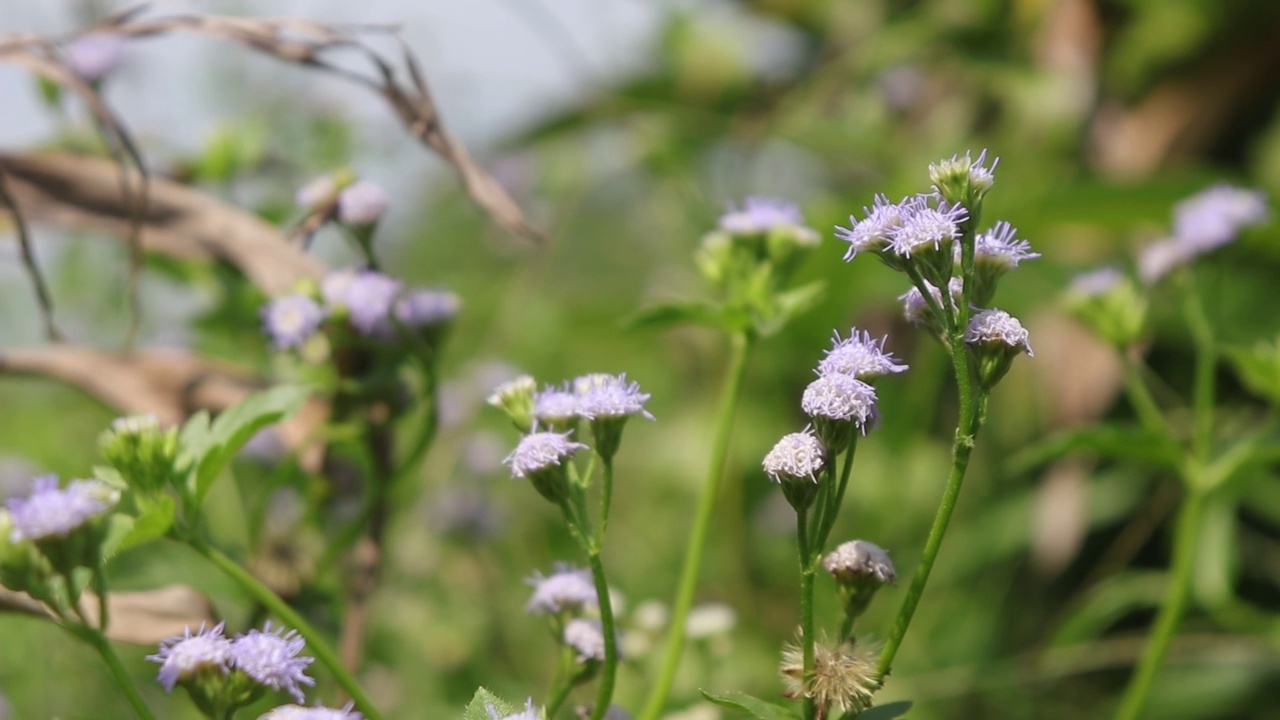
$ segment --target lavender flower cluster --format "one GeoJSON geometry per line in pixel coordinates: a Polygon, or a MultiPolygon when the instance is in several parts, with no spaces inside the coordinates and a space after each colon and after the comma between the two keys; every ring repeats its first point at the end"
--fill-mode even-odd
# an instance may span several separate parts
{"type": "MultiPolygon", "coordinates": [[[[314,685],[315,681],[304,673],[314,658],[299,655],[306,644],[295,632],[273,627],[269,620],[262,630],[254,629],[230,639],[223,635],[224,622],[207,629],[202,626],[193,634],[188,627],[182,635],[167,639],[160,644],[159,651],[146,658],[161,665],[157,678],[167,692],[182,683],[192,692],[232,692],[233,683],[227,682],[225,687],[213,687],[204,680],[227,678],[234,672],[239,672],[261,687],[289,693],[300,703],[306,700],[301,687],[314,685]]],[[[358,714],[348,714],[340,717],[360,718],[358,714]]],[[[228,703],[231,699],[221,698],[222,703],[228,703]]]]}
{"type": "Polygon", "coordinates": [[[394,339],[399,329],[410,334],[428,333],[449,324],[460,309],[460,300],[453,292],[434,288],[405,288],[401,281],[374,270],[345,269],[329,273],[320,284],[319,293],[296,293],[277,298],[263,308],[262,315],[265,330],[278,350],[302,348],[330,320],[337,326],[349,325],[358,335],[384,341],[394,339]]]}
{"type": "Polygon", "coordinates": [[[40,542],[69,536],[95,519],[104,515],[118,503],[121,495],[118,489],[98,479],[74,480],[62,488],[56,475],[46,475],[34,479],[31,493],[27,496],[9,498],[6,502],[10,543],[40,542]]]}

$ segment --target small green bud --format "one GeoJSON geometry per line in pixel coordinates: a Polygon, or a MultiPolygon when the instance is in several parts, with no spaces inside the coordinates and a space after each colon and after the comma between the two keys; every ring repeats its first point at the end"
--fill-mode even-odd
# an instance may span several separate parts
{"type": "Polygon", "coordinates": [[[968,211],[970,223],[976,225],[979,219],[982,200],[994,183],[994,170],[1000,159],[995,157],[990,168],[984,166],[987,150],[983,150],[975,160],[968,151],[963,157],[957,155],[930,165],[929,170],[930,177],[937,191],[948,203],[965,207],[968,211]]]}
{"type": "Polygon", "coordinates": [[[162,491],[172,482],[178,449],[176,428],[162,429],[156,416],[149,414],[118,418],[99,438],[99,451],[108,464],[118,471],[131,488],[144,495],[153,495],[162,491]]]}
{"type": "Polygon", "coordinates": [[[536,390],[536,381],[531,376],[523,375],[497,386],[487,399],[487,403],[504,411],[521,432],[529,432],[533,426],[534,397],[536,390]]]}
{"type": "Polygon", "coordinates": [[[1072,283],[1066,295],[1066,303],[1071,312],[1095,333],[1117,349],[1124,350],[1139,340],[1145,324],[1148,302],[1134,281],[1115,268],[1104,268],[1077,277],[1072,283]]]}

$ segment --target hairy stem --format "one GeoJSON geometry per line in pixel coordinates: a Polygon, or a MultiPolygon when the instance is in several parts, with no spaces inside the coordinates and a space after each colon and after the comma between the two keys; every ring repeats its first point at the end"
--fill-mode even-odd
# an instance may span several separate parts
{"type": "Polygon", "coordinates": [[[665,706],[678,668],[685,641],[685,623],[693,602],[700,568],[727,458],[733,423],[751,341],[745,331],[733,335],[728,369],[725,376],[716,421],[716,427],[708,474],[700,495],[673,609],[662,665],[638,720],[657,720],[665,706]]]}
{"type": "Polygon", "coordinates": [[[145,703],[127,670],[107,639],[103,634],[87,626],[69,624],[65,626],[77,637],[93,647],[107,666],[113,681],[125,695],[140,720],[155,720],[155,717],[145,703]]]}

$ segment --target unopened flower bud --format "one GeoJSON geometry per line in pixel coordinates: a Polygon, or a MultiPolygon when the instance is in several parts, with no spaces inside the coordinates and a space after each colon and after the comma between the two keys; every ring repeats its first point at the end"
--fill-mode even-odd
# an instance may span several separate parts
{"type": "Polygon", "coordinates": [[[929,173],[935,189],[947,202],[961,205],[969,210],[970,219],[976,223],[981,209],[981,201],[994,184],[994,171],[999,162],[998,158],[993,159],[990,169],[985,166],[987,151],[983,150],[975,160],[968,151],[963,157],[956,155],[948,160],[942,160],[930,165],[929,173]]]}
{"type": "Polygon", "coordinates": [[[887,552],[875,544],[860,539],[841,544],[824,558],[823,564],[836,580],[843,600],[846,616],[856,618],[863,613],[881,586],[894,583],[896,572],[887,552]]]}
{"type": "Polygon", "coordinates": [[[163,429],[155,415],[148,414],[118,418],[99,438],[100,453],[107,462],[116,469],[130,486],[145,495],[157,493],[165,488],[173,478],[173,467],[177,457],[177,428],[163,429]]]}
{"type": "Polygon", "coordinates": [[[502,410],[508,415],[519,430],[526,433],[532,429],[534,418],[534,409],[536,386],[534,378],[528,375],[521,375],[496,387],[486,400],[488,404],[502,410]]]}

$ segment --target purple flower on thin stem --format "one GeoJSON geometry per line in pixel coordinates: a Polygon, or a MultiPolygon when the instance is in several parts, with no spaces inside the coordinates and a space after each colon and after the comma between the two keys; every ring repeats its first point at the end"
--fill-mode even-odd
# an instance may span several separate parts
{"type": "Polygon", "coordinates": [[[896,363],[896,358],[883,350],[886,338],[882,338],[878,341],[872,339],[868,332],[852,328],[848,338],[841,339],[838,331],[834,333],[832,349],[825,351],[825,356],[818,364],[817,371],[818,375],[841,374],[848,375],[861,380],[865,380],[886,374],[903,372],[908,369],[908,365],[896,363]]]}
{"type": "Polygon", "coordinates": [[[986,345],[1001,345],[1024,352],[1030,357],[1034,356],[1029,340],[1029,333],[1016,318],[1005,311],[991,308],[973,316],[966,331],[965,342],[969,344],[986,345]]]}
{"type": "Polygon", "coordinates": [[[779,227],[802,227],[804,223],[803,215],[795,204],[783,199],[767,197],[747,197],[740,208],[731,207],[718,221],[719,229],[736,234],[762,234],[779,227]]]}
{"type": "Polygon", "coordinates": [[[378,221],[389,206],[389,198],[381,187],[374,183],[362,180],[342,190],[338,196],[338,217],[345,224],[355,226],[369,225],[378,221]]]}
{"type": "Polygon", "coordinates": [[[258,720],[363,720],[363,714],[353,711],[354,703],[348,702],[342,709],[334,709],[322,707],[307,707],[299,705],[286,705],[275,708],[260,716],[258,720]]]}
{"type": "Polygon", "coordinates": [[[534,593],[526,605],[526,612],[540,614],[557,614],[568,611],[576,611],[598,603],[598,596],[590,572],[565,563],[557,563],[554,572],[547,576],[536,574],[526,581],[534,588],[534,593]]]}
{"type": "Polygon", "coordinates": [[[364,271],[357,274],[346,289],[344,303],[347,308],[351,324],[362,334],[369,336],[384,335],[390,331],[389,318],[394,303],[402,288],[401,282],[381,273],[373,271],[364,271]]]}
{"type": "Polygon", "coordinates": [[[210,670],[227,674],[232,660],[232,642],[223,636],[224,622],[206,630],[203,624],[193,636],[190,626],[184,629],[183,635],[169,638],[162,641],[156,654],[150,655],[145,659],[162,664],[156,679],[170,693],[177,683],[193,677],[202,671],[210,670]]]}
{"type": "Polygon", "coordinates": [[[825,453],[822,443],[807,429],[803,432],[789,434],[780,439],[764,458],[762,465],[765,472],[776,482],[783,483],[804,478],[817,483],[817,475],[825,466],[825,453]]]}
{"type": "Polygon", "coordinates": [[[655,419],[643,406],[650,398],[650,394],[641,392],[639,384],[633,381],[628,381],[625,373],[614,375],[597,373],[578,377],[573,382],[574,390],[578,404],[578,414],[585,419],[616,418],[640,415],[650,420],[655,419]]]}
{"type": "MultiPolygon", "coordinates": [[[[1030,243],[1025,240],[1017,239],[1017,230],[1006,221],[998,221],[989,231],[975,235],[975,264],[990,264],[1004,271],[1015,269],[1021,261],[1039,258],[1041,254],[1030,251],[1030,243]]],[[[955,261],[960,262],[960,245],[955,245],[955,261]]]]}
{"type": "Polygon", "coordinates": [[[64,49],[65,60],[69,68],[84,80],[92,82],[100,79],[113,71],[123,59],[128,42],[122,37],[113,33],[91,32],[77,36],[68,43],[64,49]]]}
{"type": "Polygon", "coordinates": [[[939,250],[953,243],[960,235],[959,223],[968,218],[968,212],[963,206],[949,204],[945,201],[938,200],[935,207],[931,202],[934,196],[917,196],[903,205],[901,224],[890,232],[891,241],[890,246],[895,254],[908,258],[914,254],[931,248],[939,250]]]}
{"type": "Polygon", "coordinates": [[[255,629],[236,637],[232,644],[232,665],[263,686],[276,690],[285,690],[299,702],[305,701],[300,685],[313,686],[315,680],[305,674],[305,670],[315,659],[310,657],[298,657],[306,642],[292,630],[286,632],[283,627],[272,629],[271,621],[267,621],[262,631],[255,629]]]}
{"type": "Polygon", "coordinates": [[[894,232],[901,226],[904,218],[903,204],[891,203],[884,194],[876,194],[871,208],[864,207],[865,218],[859,221],[850,215],[850,228],[836,226],[836,236],[851,245],[844,255],[844,261],[850,261],[859,253],[880,251],[888,245],[894,232]]]}
{"type": "Polygon", "coordinates": [[[806,414],[815,419],[822,418],[839,421],[850,421],[865,432],[867,424],[874,416],[877,398],[874,388],[870,385],[849,375],[834,373],[821,376],[805,388],[802,398],[802,408],[806,414]]]}
{"type": "Polygon", "coordinates": [[[73,480],[65,488],[59,487],[57,475],[46,475],[33,479],[31,494],[25,497],[11,497],[6,502],[12,524],[10,542],[39,541],[55,537],[65,537],[94,519],[108,512],[119,501],[120,491],[98,480],[73,480]]]}
{"type": "Polygon", "coordinates": [[[533,397],[533,417],[540,422],[558,426],[565,424],[576,424],[577,419],[580,415],[580,400],[578,394],[565,387],[546,386],[533,397]]]}
{"type": "Polygon", "coordinates": [[[594,661],[602,662],[605,658],[605,638],[600,622],[584,618],[575,618],[566,623],[563,632],[563,642],[578,653],[576,659],[579,663],[594,661]]]}
{"type": "Polygon", "coordinates": [[[275,299],[262,309],[262,316],[265,329],[277,349],[300,348],[318,329],[324,317],[324,313],[320,306],[310,297],[299,294],[292,294],[275,299]]]}

